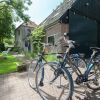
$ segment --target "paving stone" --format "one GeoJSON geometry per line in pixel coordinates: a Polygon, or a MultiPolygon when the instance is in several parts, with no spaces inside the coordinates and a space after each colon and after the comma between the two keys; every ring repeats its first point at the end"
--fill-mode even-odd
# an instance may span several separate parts
{"type": "Polygon", "coordinates": [[[10,100],[10,99],[9,95],[4,94],[6,95],[2,96],[0,96],[0,100],[10,100]]]}
{"type": "MultiPolygon", "coordinates": [[[[4,75],[0,75],[0,100],[42,100],[40,96],[38,95],[36,91],[31,88],[30,87],[27,80],[27,72],[22,72],[24,73],[13,73],[4,75]]],[[[85,97],[84,90],[85,89],[84,86],[80,85],[82,86],[75,85],[75,91],[74,89],[73,99],[71,100],[84,100],[84,95],[85,97]]],[[[100,91],[96,92],[98,93],[92,93],[94,92],[88,89],[88,93],[90,97],[90,99],[88,100],[100,100],[100,91]]]]}

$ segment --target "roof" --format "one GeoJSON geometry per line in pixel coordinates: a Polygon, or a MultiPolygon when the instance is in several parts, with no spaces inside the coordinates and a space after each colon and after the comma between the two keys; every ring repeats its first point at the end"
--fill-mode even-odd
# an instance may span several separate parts
{"type": "Polygon", "coordinates": [[[23,23],[19,25],[16,29],[16,30],[20,28],[22,26],[24,26],[32,28],[37,27],[37,24],[36,23],[29,20],[27,23],[23,23]]]}
{"type": "Polygon", "coordinates": [[[64,21],[68,19],[63,19],[63,15],[64,17],[68,16],[66,15],[69,9],[74,12],[78,14],[83,16],[87,16],[87,17],[95,20],[100,22],[100,0],[64,0],[62,4],[61,2],[60,6],[59,4],[58,7],[54,10],[53,11],[40,25],[44,26],[48,26],[54,23],[55,22],[61,21],[64,20],[64,21]]]}
{"type": "Polygon", "coordinates": [[[76,0],[64,0],[64,2],[57,6],[58,7],[54,10],[53,11],[40,25],[46,26],[55,22],[56,21],[57,21],[61,18],[64,13],[67,13],[65,12],[69,10],[67,9],[70,9],[72,5],[76,0]]]}
{"type": "Polygon", "coordinates": [[[29,21],[27,23],[23,23],[23,26],[34,27],[38,26],[37,25],[35,22],[29,21]]]}

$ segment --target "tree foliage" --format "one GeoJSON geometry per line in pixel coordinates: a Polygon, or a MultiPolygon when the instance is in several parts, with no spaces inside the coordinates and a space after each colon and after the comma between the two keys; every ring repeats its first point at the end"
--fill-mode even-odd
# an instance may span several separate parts
{"type": "Polygon", "coordinates": [[[32,33],[33,47],[35,55],[36,54],[42,50],[42,45],[40,44],[44,42],[45,35],[45,31],[43,27],[37,27],[32,33]]]}
{"type": "Polygon", "coordinates": [[[31,1],[29,0],[0,0],[0,43],[1,41],[2,43],[4,38],[8,38],[11,37],[11,34],[14,33],[15,25],[14,27],[14,22],[20,20],[21,19],[25,21],[28,21],[29,17],[29,16],[23,13],[25,12],[23,11],[28,10],[28,5],[32,4],[31,3],[31,1]]]}
{"type": "Polygon", "coordinates": [[[11,16],[12,16],[10,11],[11,10],[7,8],[9,7],[5,7],[1,10],[0,11],[0,42],[3,42],[3,39],[6,38],[10,37],[13,29],[14,29],[14,26],[13,21],[11,16]]]}
{"type": "Polygon", "coordinates": [[[4,6],[8,7],[13,14],[17,16],[16,17],[14,16],[16,19],[17,17],[17,21],[20,17],[22,20],[26,20],[30,17],[22,12],[26,11],[24,10],[28,10],[28,6],[26,5],[31,5],[32,1],[31,3],[31,0],[1,0],[0,3],[0,10],[4,9],[4,6]]]}

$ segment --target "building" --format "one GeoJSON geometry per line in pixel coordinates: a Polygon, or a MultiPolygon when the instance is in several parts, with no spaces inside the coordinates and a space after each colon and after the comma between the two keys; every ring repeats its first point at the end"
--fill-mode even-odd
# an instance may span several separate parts
{"type": "MultiPolygon", "coordinates": [[[[69,20],[67,15],[68,13],[68,11],[70,7],[70,5],[72,5],[74,1],[72,0],[70,3],[70,0],[64,0],[64,2],[62,3],[54,10],[53,11],[40,25],[44,26],[44,27],[46,31],[46,42],[49,43],[55,44],[56,41],[58,41],[58,39],[64,34],[62,33],[69,32],[69,20]],[[63,18],[66,17],[66,19],[63,18]]],[[[59,45],[59,49],[61,49],[58,51],[62,51],[63,50],[63,46],[61,45],[59,45]]]]}
{"type": "MultiPolygon", "coordinates": [[[[59,5],[42,23],[40,24],[44,25],[46,32],[46,42],[55,42],[58,38],[62,36],[64,32],[69,32],[69,38],[80,43],[81,46],[79,48],[78,46],[79,52],[83,52],[87,54],[89,53],[89,47],[92,46],[100,46],[100,10],[99,12],[100,6],[100,0],[64,0],[64,2],[59,5]]],[[[63,50],[62,46],[61,49],[63,50]]]]}
{"type": "Polygon", "coordinates": [[[82,46],[80,49],[82,50],[80,51],[85,51],[88,56],[89,47],[92,46],[96,46],[100,47],[100,9],[99,11],[100,7],[100,0],[76,0],[76,1],[73,5],[70,10],[69,17],[69,21],[70,29],[69,29],[71,34],[70,35],[71,39],[77,40],[82,46]]]}
{"type": "Polygon", "coordinates": [[[26,22],[28,23],[23,23],[18,27],[16,28],[15,33],[15,46],[20,48],[22,50],[26,52],[32,52],[33,51],[33,47],[31,38],[29,38],[31,35],[32,30],[33,31],[36,26],[37,28],[37,26],[34,22],[30,21],[26,22]]]}

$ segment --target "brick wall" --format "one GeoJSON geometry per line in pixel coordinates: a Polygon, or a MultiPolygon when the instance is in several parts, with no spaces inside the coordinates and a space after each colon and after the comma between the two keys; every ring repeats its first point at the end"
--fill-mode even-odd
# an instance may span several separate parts
{"type": "MultiPolygon", "coordinates": [[[[46,29],[46,42],[48,42],[48,37],[54,35],[55,41],[56,44],[56,40],[57,42],[62,36],[64,32],[69,32],[69,25],[67,24],[61,23],[57,23],[47,28],[46,29]]],[[[57,48],[58,52],[60,52],[65,51],[62,49],[65,49],[61,46],[63,45],[59,45],[58,49],[56,46],[55,48],[55,52],[57,48]]]]}

